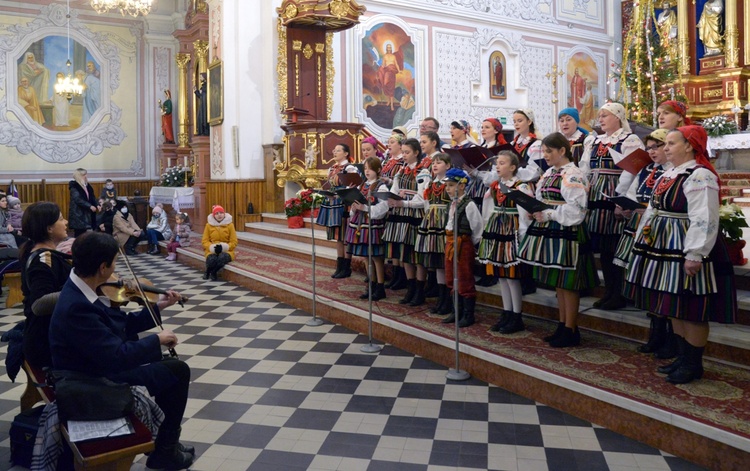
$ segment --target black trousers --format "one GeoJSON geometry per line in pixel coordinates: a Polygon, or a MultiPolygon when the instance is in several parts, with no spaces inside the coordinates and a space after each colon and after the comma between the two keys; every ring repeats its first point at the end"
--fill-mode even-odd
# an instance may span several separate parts
{"type": "Polygon", "coordinates": [[[211,254],[206,257],[206,269],[209,273],[213,272],[217,272],[227,264],[231,261],[231,257],[227,252],[223,252],[219,254],[211,254]]]}

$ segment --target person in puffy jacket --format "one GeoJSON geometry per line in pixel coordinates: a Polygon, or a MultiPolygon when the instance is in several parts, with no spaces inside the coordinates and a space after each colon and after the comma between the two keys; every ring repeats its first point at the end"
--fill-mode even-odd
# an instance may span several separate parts
{"type": "Polygon", "coordinates": [[[172,231],[168,223],[166,214],[160,202],[152,209],[152,219],[147,223],[146,233],[149,244],[149,248],[148,253],[151,255],[159,255],[160,253],[158,242],[164,240],[169,240],[172,235],[172,231]]]}
{"type": "Polygon", "coordinates": [[[234,251],[238,243],[236,234],[231,215],[226,213],[223,207],[219,205],[213,205],[212,213],[208,216],[202,239],[202,244],[206,257],[206,270],[203,278],[217,281],[217,272],[234,259],[235,256],[234,251]]]}

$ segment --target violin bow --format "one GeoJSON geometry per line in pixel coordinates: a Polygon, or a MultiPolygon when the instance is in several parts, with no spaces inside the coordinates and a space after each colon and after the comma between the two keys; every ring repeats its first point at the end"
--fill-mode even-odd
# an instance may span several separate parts
{"type": "MultiPolygon", "coordinates": [[[[150,303],[140,282],[132,267],[126,254],[121,246],[118,249],[122,257],[129,272],[133,278],[137,287],[138,292],[144,301],[145,305],[155,324],[157,326],[164,332],[163,326],[150,303]]],[[[169,347],[168,350],[171,357],[177,358],[176,350],[172,347],[169,347]]]]}

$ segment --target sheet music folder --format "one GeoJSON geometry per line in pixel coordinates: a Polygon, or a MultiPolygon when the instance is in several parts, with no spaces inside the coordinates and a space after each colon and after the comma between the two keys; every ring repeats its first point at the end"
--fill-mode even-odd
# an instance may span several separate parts
{"type": "Polygon", "coordinates": [[[454,168],[461,168],[465,165],[471,168],[476,169],[486,164],[498,154],[501,150],[509,150],[514,151],[513,146],[509,144],[488,148],[477,146],[459,149],[447,148],[441,149],[441,152],[447,153],[451,158],[451,166],[454,168]]]}
{"type": "Polygon", "coordinates": [[[384,200],[392,199],[397,201],[401,201],[405,199],[396,194],[386,191],[382,191],[384,192],[375,192],[373,195],[379,199],[384,200]]]}
{"type": "Polygon", "coordinates": [[[512,190],[501,182],[498,182],[500,189],[504,195],[514,201],[519,206],[531,214],[549,209],[554,209],[554,206],[543,202],[519,190],[512,190]]]}
{"type": "Polygon", "coordinates": [[[608,200],[614,203],[622,208],[626,210],[631,210],[642,209],[647,208],[645,204],[638,202],[624,196],[613,196],[611,197],[603,193],[601,194],[608,200]]]}
{"type": "Polygon", "coordinates": [[[647,151],[643,149],[637,149],[626,156],[610,148],[609,152],[613,159],[615,164],[620,168],[632,174],[636,175],[646,166],[653,162],[647,151]]]}
{"type": "Polygon", "coordinates": [[[367,205],[367,201],[364,196],[361,192],[356,186],[347,188],[335,190],[335,192],[342,200],[346,205],[350,205],[356,201],[362,204],[367,205]]]}

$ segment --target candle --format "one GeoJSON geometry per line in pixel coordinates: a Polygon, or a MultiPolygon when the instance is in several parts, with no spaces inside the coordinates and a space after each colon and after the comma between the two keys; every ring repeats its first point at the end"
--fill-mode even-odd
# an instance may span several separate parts
{"type": "Polygon", "coordinates": [[[184,167],[187,167],[188,166],[188,162],[187,158],[188,160],[187,156],[184,156],[184,167]]]}

